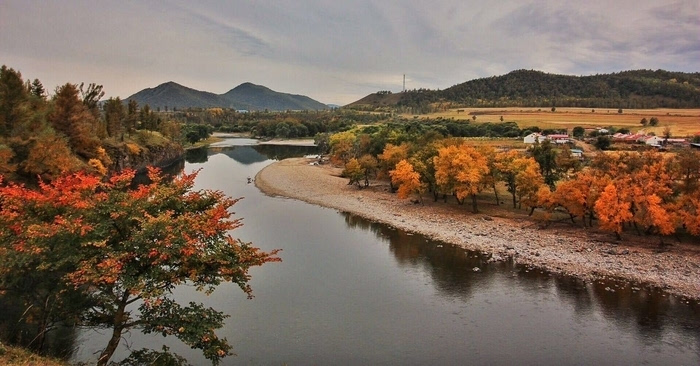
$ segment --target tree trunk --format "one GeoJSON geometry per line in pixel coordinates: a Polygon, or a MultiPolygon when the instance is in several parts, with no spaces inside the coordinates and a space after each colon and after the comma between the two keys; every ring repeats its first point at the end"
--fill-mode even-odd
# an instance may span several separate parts
{"type": "Polygon", "coordinates": [[[492,186],[495,195],[497,207],[498,206],[500,205],[500,200],[498,194],[498,193],[495,182],[492,186]]]}
{"type": "Polygon", "coordinates": [[[512,193],[512,197],[513,207],[514,209],[517,208],[516,192],[514,190],[512,193]]]}
{"type": "Polygon", "coordinates": [[[472,209],[473,213],[478,213],[477,204],[477,198],[476,194],[472,194],[471,196],[472,200],[472,209]]]}
{"type": "Polygon", "coordinates": [[[125,293],[118,305],[118,307],[114,316],[113,331],[112,336],[109,341],[106,348],[103,350],[98,359],[97,366],[105,366],[110,360],[117,348],[121,340],[122,333],[124,329],[124,325],[127,320],[125,317],[125,309],[128,302],[128,293],[125,293]]]}

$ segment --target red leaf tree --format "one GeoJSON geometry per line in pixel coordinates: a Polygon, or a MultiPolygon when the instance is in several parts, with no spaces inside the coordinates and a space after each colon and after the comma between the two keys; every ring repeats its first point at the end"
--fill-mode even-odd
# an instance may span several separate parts
{"type": "Polygon", "coordinates": [[[37,319],[43,319],[44,331],[51,318],[48,314],[55,314],[78,325],[111,327],[112,337],[98,358],[98,365],[106,365],[119,344],[123,332],[136,327],[147,333],[153,332],[175,336],[193,348],[201,349],[205,357],[216,363],[232,351],[226,340],[217,337],[214,331],[222,326],[227,315],[197,303],[179,304],[172,298],[172,292],[178,285],[189,284],[209,294],[221,283],[228,282],[236,284],[251,298],[248,269],[272,261],[279,261],[275,251],[264,252],[231,236],[229,232],[242,225],[239,219],[232,219],[230,209],[237,201],[218,191],[194,191],[193,185],[196,174],[181,176],[169,181],[156,169],[150,169],[149,176],[151,183],[131,189],[134,171],[125,172],[106,181],[81,173],[62,177],[35,190],[13,184],[1,185],[0,190],[0,258],[4,259],[0,273],[0,290],[26,293],[28,283],[32,284],[31,292],[35,296],[26,298],[26,306],[40,304],[37,319]]]}

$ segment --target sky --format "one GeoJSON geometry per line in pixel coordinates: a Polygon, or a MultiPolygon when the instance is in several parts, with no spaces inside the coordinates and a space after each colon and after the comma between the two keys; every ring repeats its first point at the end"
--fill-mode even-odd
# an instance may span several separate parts
{"type": "Polygon", "coordinates": [[[631,0],[543,1],[409,0],[292,0],[142,1],[0,0],[0,63],[20,71],[24,79],[39,79],[51,95],[56,87],[69,82],[102,84],[107,96],[125,98],[145,88],[171,81],[199,90],[221,94],[247,81],[281,92],[305,95],[324,103],[345,105],[379,90],[402,91],[404,74],[407,89],[442,89],[474,79],[502,75],[521,68],[568,75],[590,75],[636,69],[663,69],[671,71],[700,72],[700,0],[631,0]]]}

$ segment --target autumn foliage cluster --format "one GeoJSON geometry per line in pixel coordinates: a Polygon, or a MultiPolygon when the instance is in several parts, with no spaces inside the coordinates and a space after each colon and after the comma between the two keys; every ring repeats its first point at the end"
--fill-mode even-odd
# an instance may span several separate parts
{"type": "Polygon", "coordinates": [[[452,197],[460,204],[470,199],[472,211],[477,213],[479,202],[492,191],[495,204],[500,204],[503,192],[509,195],[513,208],[525,208],[532,214],[537,211],[544,220],[554,220],[563,216],[586,227],[598,227],[619,236],[626,228],[642,234],[670,235],[681,231],[700,237],[700,153],[692,150],[664,154],[656,151],[601,154],[585,165],[566,148],[556,148],[549,143],[537,144],[528,151],[498,150],[489,146],[471,146],[466,140],[436,136],[380,136],[388,141],[375,159],[371,152],[375,137],[349,131],[330,136],[331,160],[345,166],[344,174],[353,184],[372,176],[389,179],[399,198],[415,197],[416,202],[422,201],[422,194],[430,193],[435,201],[452,197]]]}
{"type": "Polygon", "coordinates": [[[25,82],[19,72],[5,66],[0,66],[0,174],[9,180],[36,183],[37,176],[47,181],[63,174],[84,171],[105,176],[108,172],[119,170],[125,160],[133,161],[145,154],[154,141],[161,145],[174,141],[179,142],[184,133],[179,123],[163,121],[146,106],[140,107],[132,100],[127,105],[118,98],[111,98],[103,102],[99,100],[105,95],[101,85],[79,85],[68,83],[57,88],[50,97],[39,80],[25,82]]]}
{"type": "Polygon", "coordinates": [[[36,325],[39,331],[37,342],[59,321],[63,324],[107,327],[113,334],[97,361],[101,365],[107,364],[126,331],[137,327],[144,332],[175,336],[191,347],[201,349],[205,357],[215,362],[231,353],[231,346],[215,334],[226,317],[223,313],[196,303],[182,305],[173,300],[171,293],[179,285],[188,284],[210,294],[218,284],[227,282],[237,285],[250,296],[248,268],[278,259],[273,252],[267,253],[231,237],[229,232],[241,225],[239,219],[232,219],[230,209],[237,201],[217,191],[193,191],[195,174],[166,179],[157,169],[149,172],[150,183],[133,188],[134,171],[126,171],[107,180],[84,173],[60,176],[49,183],[40,182],[38,190],[3,181],[0,188],[0,292],[22,299],[26,321],[36,325]]]}

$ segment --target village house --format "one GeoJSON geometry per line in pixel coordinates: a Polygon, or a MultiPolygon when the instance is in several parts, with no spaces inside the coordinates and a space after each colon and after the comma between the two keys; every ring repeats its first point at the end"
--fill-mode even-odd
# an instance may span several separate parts
{"type": "Polygon", "coordinates": [[[539,133],[531,133],[523,138],[523,142],[526,144],[533,144],[537,142],[541,143],[542,141],[548,140],[556,144],[562,144],[569,143],[570,139],[568,135],[564,134],[558,134],[546,135],[546,136],[539,133]]]}
{"type": "Polygon", "coordinates": [[[646,138],[644,140],[645,144],[653,146],[661,146],[664,142],[664,138],[657,136],[646,136],[646,138]]]}
{"type": "Polygon", "coordinates": [[[539,133],[535,132],[528,135],[523,138],[523,142],[526,144],[533,144],[539,142],[543,142],[545,138],[544,137],[544,136],[539,133]]]}
{"type": "Polygon", "coordinates": [[[565,144],[570,142],[570,137],[566,134],[554,134],[550,135],[547,135],[546,138],[556,144],[565,144]]]}

